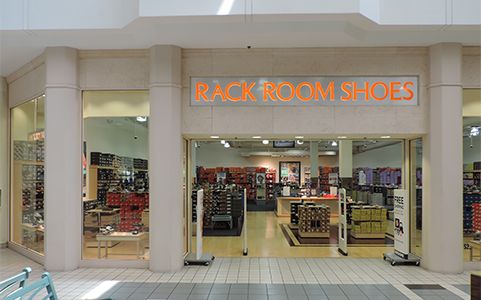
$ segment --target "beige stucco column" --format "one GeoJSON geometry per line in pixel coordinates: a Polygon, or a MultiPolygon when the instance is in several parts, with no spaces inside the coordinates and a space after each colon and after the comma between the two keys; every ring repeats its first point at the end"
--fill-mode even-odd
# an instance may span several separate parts
{"type": "Polygon", "coordinates": [[[183,154],[181,130],[181,49],[174,46],[153,46],[150,50],[150,108],[149,131],[149,168],[150,190],[150,270],[158,272],[166,272],[179,270],[183,264],[183,235],[182,212],[183,205],[182,192],[182,160],[183,154]]]}
{"type": "Polygon", "coordinates": [[[463,149],[462,136],[462,87],[461,82],[462,48],[460,44],[447,43],[434,45],[429,48],[430,64],[430,81],[429,85],[430,117],[429,133],[424,143],[425,147],[423,161],[423,198],[422,265],[429,270],[446,273],[457,273],[463,271],[463,251],[462,184],[462,153],[463,149]]]}
{"type": "Polygon", "coordinates": [[[353,163],[352,144],[352,140],[340,140],[339,143],[339,176],[343,182],[343,187],[351,186],[352,180],[352,169],[353,163]]]}
{"type": "Polygon", "coordinates": [[[9,109],[7,95],[7,86],[5,78],[0,77],[0,171],[0,189],[1,193],[0,198],[0,248],[5,248],[8,241],[8,179],[9,175],[8,168],[8,147],[9,143],[8,136],[8,119],[9,109]]]}
{"type": "Polygon", "coordinates": [[[46,74],[45,101],[45,241],[45,266],[47,270],[64,271],[76,269],[80,260],[81,250],[81,177],[81,151],[82,147],[81,128],[81,110],[80,91],[78,85],[78,55],[76,49],[64,47],[46,48],[45,55],[46,74]]]}

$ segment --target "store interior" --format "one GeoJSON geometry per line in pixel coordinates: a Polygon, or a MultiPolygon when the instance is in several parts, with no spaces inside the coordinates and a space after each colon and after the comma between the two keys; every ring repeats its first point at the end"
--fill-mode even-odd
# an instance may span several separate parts
{"type": "Polygon", "coordinates": [[[213,135],[210,139],[193,141],[195,153],[192,160],[195,165],[195,183],[192,194],[193,212],[192,219],[193,227],[197,226],[198,221],[195,215],[197,191],[203,188],[204,194],[203,245],[206,252],[219,256],[238,256],[242,254],[242,223],[246,216],[247,222],[247,236],[249,255],[264,257],[305,257],[338,256],[337,243],[339,221],[337,190],[339,186],[339,143],[352,143],[352,182],[348,185],[348,244],[352,249],[351,256],[368,257],[379,257],[385,252],[393,250],[393,189],[402,188],[402,161],[403,141],[387,138],[355,140],[313,140],[298,136],[291,140],[265,139],[255,136],[249,139],[224,140],[213,135]],[[242,200],[244,189],[247,201],[247,210],[245,217],[242,200]],[[317,172],[313,175],[312,166],[317,166],[317,172]]]}

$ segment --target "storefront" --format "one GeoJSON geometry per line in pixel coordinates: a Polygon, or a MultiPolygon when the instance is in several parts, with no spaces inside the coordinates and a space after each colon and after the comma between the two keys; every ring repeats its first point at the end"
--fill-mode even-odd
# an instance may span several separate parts
{"type": "MultiPolygon", "coordinates": [[[[396,166],[401,172],[399,185],[411,192],[411,251],[421,256],[423,267],[440,272],[459,272],[463,270],[463,238],[462,183],[463,177],[462,134],[463,88],[481,89],[479,48],[450,44],[440,44],[427,48],[210,49],[182,49],[171,46],[155,46],[148,50],[104,51],[80,51],[69,48],[46,48],[45,54],[8,77],[10,117],[10,247],[42,262],[49,270],[66,270],[84,266],[113,266],[148,267],[155,271],[172,271],[182,267],[184,254],[192,248],[190,191],[195,177],[194,141],[252,141],[258,136],[270,140],[303,141],[307,144],[350,141],[362,144],[389,141],[398,143],[399,153],[396,166]],[[34,181],[42,179],[43,197],[33,209],[43,207],[43,214],[34,213],[28,242],[16,236],[17,230],[27,231],[14,213],[20,198],[15,191],[24,184],[17,179],[16,161],[26,161],[15,153],[26,143],[28,162],[35,162],[34,181]],[[117,211],[124,234],[116,240],[97,239],[97,228],[111,222],[117,211]],[[17,112],[34,98],[35,108],[28,117],[30,124],[23,135],[17,138],[17,112]],[[246,84],[249,78],[263,83],[262,89],[246,84]],[[376,105],[357,105],[369,96],[376,105]],[[41,152],[45,159],[30,158],[32,151],[41,152]],[[123,182],[119,191],[112,190],[111,182],[123,182]],[[214,85],[194,85],[211,78],[214,85]],[[94,229],[87,233],[85,223],[94,229]],[[245,98],[248,105],[238,104],[245,98]],[[98,202],[90,206],[89,199],[98,202]]],[[[348,164],[338,148],[337,168],[341,178],[353,178],[353,168],[363,168],[368,166],[348,164]]],[[[301,162],[299,179],[305,181],[306,175],[301,162]]],[[[232,165],[224,167],[263,167],[259,165],[232,165]]],[[[35,200],[41,191],[35,187],[35,200]]]]}

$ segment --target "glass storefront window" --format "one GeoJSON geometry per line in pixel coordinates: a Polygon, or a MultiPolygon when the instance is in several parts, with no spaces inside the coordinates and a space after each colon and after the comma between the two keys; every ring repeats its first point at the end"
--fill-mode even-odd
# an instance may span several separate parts
{"type": "Polygon", "coordinates": [[[40,254],[44,254],[44,133],[44,109],[45,97],[41,96],[16,107],[11,109],[11,231],[10,238],[12,242],[23,246],[40,254]]]}
{"type": "Polygon", "coordinates": [[[466,250],[464,256],[465,260],[470,261],[474,260],[479,261],[481,258],[478,250],[481,246],[480,236],[481,232],[481,136],[480,132],[481,128],[481,117],[464,117],[463,121],[464,125],[463,136],[463,184],[464,188],[463,197],[463,219],[464,245],[466,250]]]}
{"type": "Polygon", "coordinates": [[[84,145],[83,170],[84,174],[83,205],[83,259],[149,259],[149,188],[148,165],[148,130],[149,118],[148,91],[85,91],[83,95],[83,129],[84,145]]]}

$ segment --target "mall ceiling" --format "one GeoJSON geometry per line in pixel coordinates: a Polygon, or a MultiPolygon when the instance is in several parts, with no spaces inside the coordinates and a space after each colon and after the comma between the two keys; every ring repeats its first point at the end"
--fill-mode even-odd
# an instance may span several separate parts
{"type": "Polygon", "coordinates": [[[345,47],[382,47],[405,46],[427,46],[441,42],[456,42],[468,45],[481,45],[481,31],[479,26],[465,25],[454,26],[436,25],[380,25],[360,14],[347,14],[247,15],[187,17],[143,17],[137,18],[121,28],[107,29],[40,29],[4,30],[0,31],[0,76],[7,76],[42,53],[47,46],[65,46],[81,49],[146,49],[156,44],[164,44],[177,45],[183,48],[244,48],[251,46],[253,51],[258,48],[345,47]]]}

